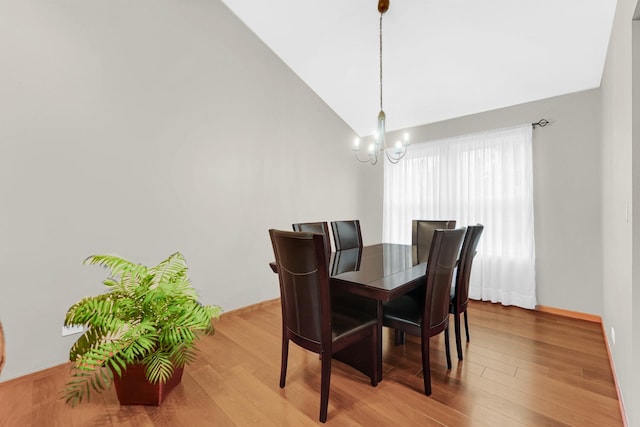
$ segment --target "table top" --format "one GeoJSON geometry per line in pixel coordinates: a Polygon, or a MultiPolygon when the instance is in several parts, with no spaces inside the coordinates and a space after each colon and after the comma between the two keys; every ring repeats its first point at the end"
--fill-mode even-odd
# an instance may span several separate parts
{"type": "Polygon", "coordinates": [[[412,245],[389,244],[377,244],[357,249],[349,249],[332,253],[330,271],[332,284],[353,293],[382,301],[388,301],[421,285],[425,279],[427,263],[417,263],[414,249],[412,245]]]}

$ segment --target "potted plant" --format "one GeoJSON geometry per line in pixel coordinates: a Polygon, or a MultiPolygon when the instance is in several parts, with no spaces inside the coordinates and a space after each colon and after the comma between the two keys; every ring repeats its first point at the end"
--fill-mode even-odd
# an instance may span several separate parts
{"type": "Polygon", "coordinates": [[[84,298],[70,307],[65,316],[65,325],[84,325],[85,331],[70,349],[70,359],[73,363],[71,380],[67,383],[62,398],[74,406],[85,398],[89,400],[91,391],[100,392],[109,388],[114,381],[121,404],[146,404],[159,405],[166,394],[179,383],[184,365],[195,360],[197,340],[202,334],[214,334],[213,319],[218,319],[222,309],[217,306],[206,306],[199,303],[195,290],[188,279],[185,258],[179,253],[175,253],[154,267],[146,267],[112,255],[95,255],[85,259],[84,264],[98,264],[110,270],[110,276],[103,282],[109,290],[101,295],[84,298]],[[136,387],[146,387],[151,389],[132,391],[122,387],[122,382],[133,379],[136,387]],[[141,379],[130,378],[137,374],[144,375],[141,379]],[[151,399],[142,401],[146,395],[151,395],[151,399]]]}

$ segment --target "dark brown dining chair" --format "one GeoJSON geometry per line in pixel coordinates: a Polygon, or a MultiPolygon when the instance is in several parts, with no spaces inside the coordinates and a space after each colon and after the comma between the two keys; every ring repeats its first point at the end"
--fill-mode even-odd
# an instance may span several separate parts
{"type": "MultiPolygon", "coordinates": [[[[412,220],[412,258],[414,265],[427,262],[435,229],[454,229],[456,225],[456,220],[412,220]]],[[[405,343],[405,334],[401,331],[395,330],[395,345],[401,345],[405,343]]],[[[410,292],[410,296],[419,299],[424,298],[424,285],[410,292]]]]}
{"type": "Polygon", "coordinates": [[[326,240],[326,245],[327,253],[330,254],[331,252],[331,244],[330,240],[329,227],[327,222],[309,222],[305,223],[296,223],[292,224],[293,230],[299,232],[309,232],[324,235],[326,240]]]}
{"type": "Polygon", "coordinates": [[[332,221],[331,225],[336,251],[347,249],[364,247],[363,246],[360,223],[359,220],[347,220],[343,221],[332,221]]]}
{"type": "Polygon", "coordinates": [[[425,395],[431,395],[430,352],[429,338],[444,331],[447,366],[451,370],[451,363],[448,326],[451,284],[453,275],[461,245],[465,232],[464,228],[452,230],[435,230],[428,258],[424,298],[420,300],[407,295],[402,296],[383,304],[383,325],[403,332],[408,334],[421,337],[422,360],[424,387],[425,395]]]}
{"type": "Polygon", "coordinates": [[[371,359],[371,386],[377,386],[378,340],[378,325],[375,313],[368,314],[359,312],[352,307],[347,313],[332,307],[330,289],[327,256],[322,235],[300,232],[279,231],[273,229],[269,231],[276,260],[281,297],[282,319],[282,349],[280,387],[285,387],[288,356],[289,340],[305,349],[320,355],[321,361],[321,378],[320,421],[325,422],[327,417],[332,355],[354,344],[364,341],[364,345],[368,348],[367,354],[371,359]]]}
{"type": "Polygon", "coordinates": [[[468,226],[462,245],[457,271],[454,290],[452,289],[449,312],[454,315],[454,326],[456,341],[456,347],[459,360],[463,360],[461,338],[460,315],[464,314],[464,322],[467,342],[469,342],[469,329],[468,325],[467,312],[469,297],[469,279],[474,258],[476,254],[478,243],[484,229],[483,225],[480,224],[476,225],[468,226]]]}
{"type": "Polygon", "coordinates": [[[437,229],[454,229],[456,226],[456,220],[412,220],[412,242],[413,258],[415,263],[419,263],[426,262],[428,258],[434,231],[437,229]]]}

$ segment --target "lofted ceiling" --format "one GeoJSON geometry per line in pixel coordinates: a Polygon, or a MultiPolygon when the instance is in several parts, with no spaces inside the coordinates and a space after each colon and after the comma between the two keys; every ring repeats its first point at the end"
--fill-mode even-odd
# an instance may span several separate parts
{"type": "MultiPolygon", "coordinates": [[[[389,10],[383,15],[383,98],[388,130],[406,128],[559,95],[595,88],[600,85],[616,4],[616,0],[391,0],[389,10]]],[[[370,135],[375,128],[379,106],[379,25],[378,0],[222,0],[236,15],[360,136],[370,135]]]]}

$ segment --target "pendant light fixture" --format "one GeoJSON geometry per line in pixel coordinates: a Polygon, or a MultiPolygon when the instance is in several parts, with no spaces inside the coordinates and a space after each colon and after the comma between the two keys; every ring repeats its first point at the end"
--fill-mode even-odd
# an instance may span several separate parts
{"type": "Polygon", "coordinates": [[[379,49],[379,59],[380,107],[380,111],[378,115],[376,132],[374,134],[374,141],[370,143],[367,149],[367,157],[361,158],[359,154],[360,150],[360,139],[356,137],[353,147],[354,154],[357,160],[363,163],[370,163],[374,166],[378,161],[381,152],[384,152],[386,158],[393,164],[397,163],[406,153],[408,141],[408,134],[405,132],[403,141],[398,140],[393,147],[387,146],[386,140],[385,129],[386,116],[383,108],[382,49],[382,22],[384,13],[389,9],[389,0],[378,0],[378,10],[380,14],[379,49]]]}

